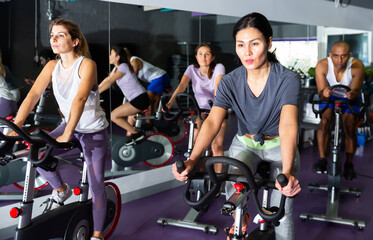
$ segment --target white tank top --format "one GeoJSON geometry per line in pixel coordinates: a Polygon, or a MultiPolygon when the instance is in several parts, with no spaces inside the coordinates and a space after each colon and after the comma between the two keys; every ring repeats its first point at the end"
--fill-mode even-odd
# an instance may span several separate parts
{"type": "MultiPolygon", "coordinates": [[[[57,63],[54,69],[52,76],[52,81],[53,91],[61,112],[68,120],[70,112],[72,103],[77,93],[80,83],[79,70],[81,63],[84,58],[82,55],[76,61],[71,67],[67,69],[63,68],[60,59],[57,63]]],[[[105,114],[102,110],[100,106],[99,99],[99,94],[97,84],[96,84],[91,92],[84,106],[84,110],[76,127],[75,131],[83,133],[94,133],[106,128],[108,125],[105,114]]]]}
{"type": "Polygon", "coordinates": [[[134,56],[129,60],[131,61],[136,58],[140,59],[143,63],[143,65],[142,69],[138,72],[137,76],[139,80],[150,83],[151,81],[160,77],[167,73],[165,71],[145,61],[138,57],[134,56]]]}
{"type": "MultiPolygon", "coordinates": [[[[326,78],[329,84],[329,86],[338,85],[345,85],[349,87],[350,87],[352,80],[351,68],[353,57],[350,57],[347,63],[346,69],[344,75],[341,80],[342,81],[338,82],[335,76],[334,71],[334,66],[332,61],[330,57],[328,57],[328,72],[326,78]]],[[[345,98],[347,97],[344,90],[342,89],[335,89],[333,93],[334,96],[339,97],[345,98]]]]}
{"type": "Polygon", "coordinates": [[[4,77],[0,75],[0,98],[2,98],[13,101],[16,101],[16,99],[15,99],[13,94],[10,91],[7,84],[5,79],[4,77]]]}

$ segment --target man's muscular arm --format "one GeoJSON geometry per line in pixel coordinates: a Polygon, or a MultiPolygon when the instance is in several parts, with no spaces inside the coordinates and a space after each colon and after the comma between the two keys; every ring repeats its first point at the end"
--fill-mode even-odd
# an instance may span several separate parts
{"type": "Polygon", "coordinates": [[[361,89],[363,84],[364,78],[364,67],[363,63],[359,60],[355,58],[354,58],[352,62],[351,69],[351,74],[353,78],[350,85],[351,91],[347,92],[346,93],[348,99],[353,100],[357,100],[359,97],[361,89]]]}
{"type": "Polygon", "coordinates": [[[316,75],[316,83],[318,91],[319,98],[322,100],[326,100],[328,98],[332,95],[333,91],[329,89],[329,85],[327,80],[326,77],[328,70],[328,61],[326,57],[318,62],[315,69],[316,75]]]}

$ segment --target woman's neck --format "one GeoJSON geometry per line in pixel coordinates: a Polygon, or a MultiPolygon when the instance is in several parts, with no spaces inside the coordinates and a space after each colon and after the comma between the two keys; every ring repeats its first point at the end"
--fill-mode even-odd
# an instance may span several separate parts
{"type": "Polygon", "coordinates": [[[268,62],[264,64],[259,68],[257,69],[251,69],[247,70],[247,82],[250,83],[256,83],[264,81],[266,81],[268,77],[270,70],[271,64],[272,63],[268,62]]]}
{"type": "Polygon", "coordinates": [[[200,67],[200,71],[201,75],[205,77],[208,76],[209,66],[204,66],[206,67],[200,67]]]}
{"type": "Polygon", "coordinates": [[[62,62],[63,67],[65,68],[69,68],[75,63],[79,56],[79,55],[74,52],[72,53],[70,53],[60,54],[62,62]]]}

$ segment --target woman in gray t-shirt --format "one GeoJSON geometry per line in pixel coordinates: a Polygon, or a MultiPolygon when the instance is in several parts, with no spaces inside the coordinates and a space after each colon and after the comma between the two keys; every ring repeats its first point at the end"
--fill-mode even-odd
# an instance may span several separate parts
{"type": "MultiPolygon", "coordinates": [[[[275,181],[277,174],[284,173],[290,181],[286,187],[281,187],[276,181],[276,186],[279,191],[273,191],[271,198],[271,205],[278,205],[281,193],[287,196],[295,196],[301,189],[297,177],[299,170],[299,155],[297,149],[298,117],[298,103],[300,88],[300,80],[297,75],[279,64],[274,54],[269,52],[272,42],[272,29],[267,19],[259,13],[251,13],[240,19],[235,25],[233,34],[236,44],[236,52],[241,61],[242,66],[223,77],[218,87],[214,103],[209,116],[205,121],[199,134],[194,148],[189,160],[185,162],[186,170],[179,175],[174,164],[172,172],[179,181],[185,181],[189,172],[201,156],[203,151],[217,134],[229,107],[235,111],[238,121],[238,132],[232,142],[229,152],[229,156],[245,162],[253,172],[256,172],[258,164],[263,161],[270,162],[270,179],[275,181]]],[[[292,199],[287,199],[285,210],[288,216],[276,229],[276,239],[294,239],[294,229],[292,213],[292,199]]],[[[244,233],[251,216],[246,214],[243,218],[243,231],[244,233]]],[[[231,186],[227,184],[227,198],[234,193],[231,186]]],[[[228,171],[233,172],[234,168],[228,171]]]]}

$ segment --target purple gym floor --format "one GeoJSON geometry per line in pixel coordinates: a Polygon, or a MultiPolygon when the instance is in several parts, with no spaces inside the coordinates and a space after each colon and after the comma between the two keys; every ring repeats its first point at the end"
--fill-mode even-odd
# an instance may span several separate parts
{"type": "MultiPolygon", "coordinates": [[[[369,141],[364,147],[358,147],[354,160],[354,164],[358,177],[352,181],[348,181],[342,178],[341,183],[342,187],[354,187],[359,188],[363,191],[359,198],[351,194],[341,193],[339,200],[339,217],[366,221],[366,227],[362,232],[350,226],[316,221],[310,221],[302,222],[299,217],[299,213],[310,213],[325,214],[327,202],[327,192],[317,190],[310,192],[306,186],[310,183],[316,183],[327,184],[327,176],[313,173],[311,169],[313,164],[318,158],[317,146],[309,147],[301,151],[301,161],[300,182],[303,190],[295,199],[294,207],[295,239],[300,240],[318,240],[322,239],[335,240],[348,239],[361,240],[372,239],[373,233],[373,227],[370,221],[373,211],[370,206],[373,200],[373,192],[368,186],[373,183],[373,166],[370,162],[373,157],[373,141],[369,141]]],[[[184,188],[180,187],[127,203],[122,205],[121,216],[117,227],[110,239],[119,240],[127,239],[136,240],[154,239],[159,240],[194,240],[227,239],[223,228],[233,225],[233,218],[220,215],[220,210],[225,196],[221,196],[213,202],[208,211],[200,217],[199,222],[217,226],[219,230],[218,235],[207,234],[201,231],[170,226],[162,227],[157,222],[157,218],[164,217],[178,219],[183,219],[190,208],[184,203],[182,196],[184,188]]],[[[224,149],[227,150],[231,140],[236,131],[234,116],[230,115],[224,149]]],[[[174,156],[172,163],[177,159],[184,159],[183,154],[186,150],[186,140],[176,146],[178,151],[174,156]]],[[[76,167],[65,164],[64,171],[73,171],[77,173],[69,181],[78,181],[78,171],[76,167]]],[[[252,203],[249,203],[249,211],[253,218],[256,213],[252,203]]],[[[257,226],[253,222],[249,226],[249,232],[257,226]]],[[[0,201],[0,207],[11,202],[0,201]]],[[[9,187],[2,187],[0,191],[9,191],[9,187]]],[[[48,187],[40,193],[45,194],[49,191],[48,187]]],[[[344,153],[342,159],[344,163],[344,153]]]]}

